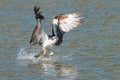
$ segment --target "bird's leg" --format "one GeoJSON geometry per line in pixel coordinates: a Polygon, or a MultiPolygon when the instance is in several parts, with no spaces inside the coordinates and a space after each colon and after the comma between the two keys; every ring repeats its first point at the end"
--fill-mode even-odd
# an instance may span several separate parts
{"type": "Polygon", "coordinates": [[[42,48],[39,53],[34,56],[36,58],[37,58],[42,55],[43,55],[44,51],[42,48]]]}
{"type": "Polygon", "coordinates": [[[43,52],[44,50],[43,55],[44,57],[48,57],[47,53],[45,52],[47,52],[45,47],[44,49],[43,47],[43,52]]]}
{"type": "Polygon", "coordinates": [[[52,56],[56,54],[56,52],[50,49],[49,48],[50,53],[49,51],[50,54],[48,55],[52,56]]]}

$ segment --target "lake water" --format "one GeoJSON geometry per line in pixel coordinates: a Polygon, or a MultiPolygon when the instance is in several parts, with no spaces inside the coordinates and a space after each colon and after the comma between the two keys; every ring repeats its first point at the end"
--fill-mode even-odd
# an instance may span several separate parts
{"type": "Polygon", "coordinates": [[[1,0],[0,3],[0,80],[120,80],[120,0],[1,0]],[[44,26],[47,32],[50,34],[51,28],[52,17],[57,14],[65,13],[69,13],[80,12],[84,13],[85,19],[85,21],[82,26],[76,28],[68,33],[67,32],[64,36],[64,40],[62,45],[58,47],[54,47],[53,50],[57,52],[57,54],[53,56],[51,56],[47,58],[42,57],[36,60],[33,56],[38,52],[40,48],[39,46],[31,47],[29,44],[30,37],[33,30],[36,24],[36,19],[35,21],[33,9],[35,5],[39,5],[46,19],[44,21],[44,26]]]}

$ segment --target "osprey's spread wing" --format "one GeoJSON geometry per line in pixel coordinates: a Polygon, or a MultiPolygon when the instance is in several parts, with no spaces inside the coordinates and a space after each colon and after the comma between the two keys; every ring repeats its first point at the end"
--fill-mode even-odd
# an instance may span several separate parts
{"type": "Polygon", "coordinates": [[[45,16],[41,15],[41,11],[39,10],[40,8],[36,6],[35,5],[34,10],[36,20],[39,19],[41,20],[45,18],[43,17],[45,16]]]}
{"type": "Polygon", "coordinates": [[[74,13],[72,14],[62,14],[58,15],[53,18],[53,23],[56,27],[56,32],[58,37],[58,41],[57,41],[56,45],[60,45],[60,43],[62,43],[63,34],[66,32],[68,32],[74,28],[79,26],[83,20],[83,17],[80,18],[79,16],[83,14],[79,13],[74,13]]]}
{"type": "Polygon", "coordinates": [[[42,36],[44,36],[42,28],[42,23],[41,22],[44,18],[44,16],[40,14],[42,13],[39,11],[39,7],[36,7],[35,5],[34,9],[35,17],[37,21],[37,25],[34,29],[30,40],[30,44],[32,45],[41,44],[41,37],[43,40],[42,36]]]}

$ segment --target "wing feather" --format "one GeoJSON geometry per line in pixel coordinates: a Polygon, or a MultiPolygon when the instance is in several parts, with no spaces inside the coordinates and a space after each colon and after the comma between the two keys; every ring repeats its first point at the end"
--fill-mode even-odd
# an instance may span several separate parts
{"type": "Polygon", "coordinates": [[[83,17],[80,18],[79,16],[83,14],[80,13],[75,13],[71,14],[62,14],[58,15],[53,18],[53,23],[56,27],[57,30],[56,31],[58,37],[58,41],[57,41],[56,45],[60,45],[61,42],[62,44],[62,39],[65,32],[68,32],[74,28],[79,26],[83,20],[83,17]]]}
{"type": "Polygon", "coordinates": [[[45,40],[47,33],[46,34],[42,28],[42,24],[41,21],[45,18],[43,17],[45,16],[41,15],[41,11],[39,10],[40,8],[36,6],[34,8],[35,17],[37,21],[37,25],[34,29],[30,40],[30,44],[33,45],[39,44],[40,45],[44,42],[42,41],[46,41],[45,40]]]}
{"type": "Polygon", "coordinates": [[[78,17],[83,14],[78,13],[74,13],[72,14],[62,14],[54,17],[53,20],[53,24],[58,25],[59,26],[60,30],[65,31],[63,32],[68,32],[74,28],[74,27],[78,27],[81,23],[83,21],[83,17],[81,18],[78,17]],[[58,23],[59,23],[60,24],[58,24],[58,23]]]}

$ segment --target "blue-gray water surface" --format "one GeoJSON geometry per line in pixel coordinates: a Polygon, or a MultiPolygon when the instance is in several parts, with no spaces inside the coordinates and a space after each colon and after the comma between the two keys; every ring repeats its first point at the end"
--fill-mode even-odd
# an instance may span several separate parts
{"type": "Polygon", "coordinates": [[[120,80],[120,0],[1,0],[0,3],[0,80],[120,80]],[[35,21],[33,9],[35,5],[37,5],[41,7],[42,14],[45,16],[44,25],[46,32],[50,34],[51,31],[52,17],[57,14],[68,13],[80,12],[84,14],[85,19],[84,23],[80,26],[65,34],[64,37],[63,43],[61,46],[57,47],[53,47],[53,50],[57,52],[57,54],[46,58],[42,57],[39,59],[35,59],[33,56],[39,51],[40,47],[38,46],[31,47],[29,44],[30,37],[33,30],[36,24],[36,19],[35,21]]]}

